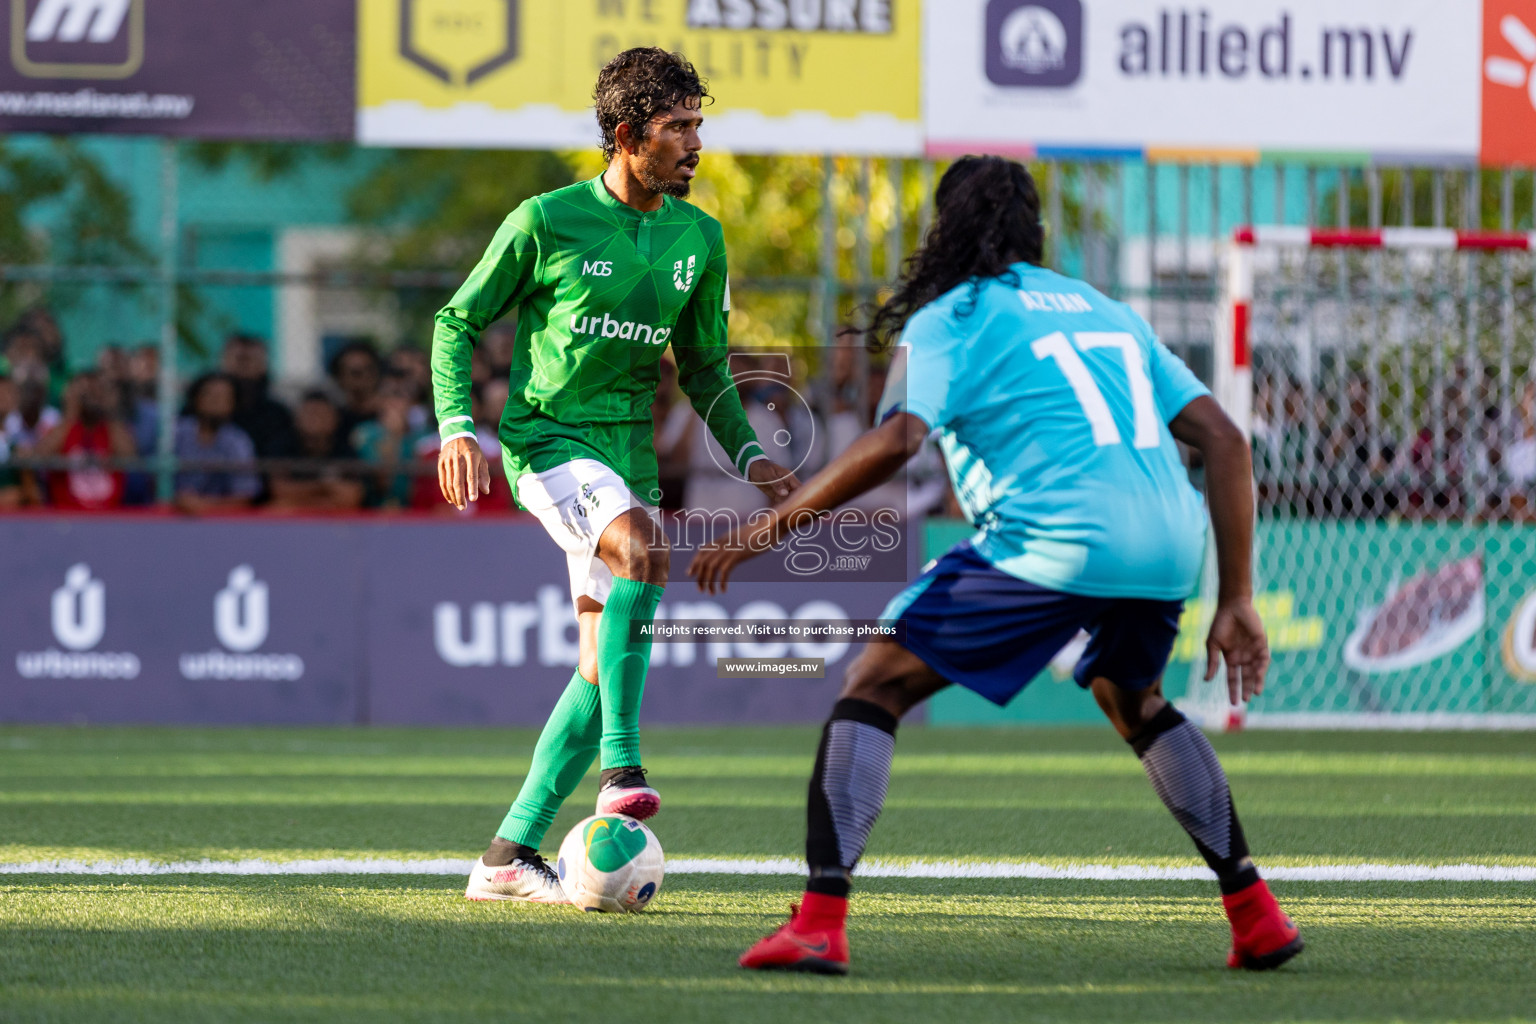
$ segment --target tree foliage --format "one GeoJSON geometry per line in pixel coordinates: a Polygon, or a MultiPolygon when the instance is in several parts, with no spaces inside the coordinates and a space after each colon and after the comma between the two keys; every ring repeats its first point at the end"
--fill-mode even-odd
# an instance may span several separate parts
{"type": "MultiPolygon", "coordinates": [[[[750,157],[706,152],[691,200],[723,224],[728,245],[733,291],[732,338],[749,348],[806,345],[820,340],[815,297],[821,256],[823,159],[819,157],[750,157]]],[[[600,173],[604,165],[597,151],[570,154],[415,150],[396,153],[356,188],[348,201],[354,222],[374,228],[385,242],[362,256],[367,265],[397,270],[448,270],[467,273],[507,213],[527,197],[600,173]]],[[[835,160],[829,191],[836,216],[834,256],[837,276],[844,284],[840,313],[846,314],[864,293],[850,286],[864,279],[883,282],[894,270],[886,256],[888,234],[900,225],[903,254],[915,243],[922,186],[913,161],[905,161],[899,197],[885,160],[872,165],[866,202],[859,160],[835,160]]],[[[444,297],[439,293],[403,297],[412,321],[431,316],[444,297]]],[[[425,337],[428,333],[413,325],[408,336],[425,337]]]]}
{"type": "MultiPolygon", "coordinates": [[[[141,266],[154,263],[153,253],[133,232],[133,197],[112,178],[103,162],[76,141],[65,137],[40,140],[0,140],[0,263],[24,266],[42,265],[104,267],[141,266]]],[[[57,310],[66,309],[81,299],[86,289],[80,286],[57,286],[41,280],[17,280],[0,285],[0,325],[10,324],[23,309],[43,302],[57,310]]],[[[106,285],[127,299],[140,290],[121,284],[106,285]]]]}

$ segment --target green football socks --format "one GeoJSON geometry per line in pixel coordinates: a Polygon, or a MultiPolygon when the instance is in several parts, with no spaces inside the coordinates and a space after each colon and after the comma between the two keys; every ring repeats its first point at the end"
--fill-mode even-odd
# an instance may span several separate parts
{"type": "Polygon", "coordinates": [[[497,832],[499,838],[537,849],[565,798],[577,787],[596,755],[604,727],[599,686],[590,683],[576,672],[552,712],[537,742],[529,772],[515,801],[497,832]]]}
{"type": "Polygon", "coordinates": [[[521,790],[496,834],[500,839],[537,849],[565,798],[577,787],[600,748],[603,768],[640,766],[638,717],[651,650],[651,639],[631,639],[635,622],[652,622],[664,588],[660,586],[617,577],[602,614],[597,637],[599,685],[593,685],[576,672],[552,712],[536,744],[530,769],[521,790]]]}
{"type": "Polygon", "coordinates": [[[640,765],[639,738],[639,712],[652,645],[650,637],[635,639],[636,623],[652,623],[663,591],[662,586],[616,577],[601,616],[597,639],[599,687],[601,691],[601,767],[605,769],[640,765]]]}

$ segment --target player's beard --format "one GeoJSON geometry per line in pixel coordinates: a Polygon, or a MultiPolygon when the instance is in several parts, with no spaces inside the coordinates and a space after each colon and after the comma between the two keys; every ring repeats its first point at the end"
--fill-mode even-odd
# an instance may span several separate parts
{"type": "MultiPolygon", "coordinates": [[[[645,188],[653,192],[664,194],[680,199],[687,198],[691,189],[691,178],[666,178],[661,175],[666,173],[665,160],[652,153],[635,170],[636,177],[645,188]]],[[[674,164],[672,169],[674,170],[682,164],[674,164]]]]}

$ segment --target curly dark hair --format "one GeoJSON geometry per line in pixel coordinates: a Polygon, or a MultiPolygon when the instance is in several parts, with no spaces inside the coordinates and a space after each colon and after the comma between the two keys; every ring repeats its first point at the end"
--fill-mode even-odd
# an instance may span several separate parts
{"type": "Polygon", "coordinates": [[[712,98],[707,90],[707,83],[683,55],[655,47],[636,47],[617,54],[600,71],[594,93],[596,114],[601,134],[601,147],[606,159],[611,160],[617,151],[616,129],[621,124],[627,122],[640,140],[646,139],[651,119],[691,97],[698,97],[701,105],[712,98]]]}
{"type": "Polygon", "coordinates": [[[935,194],[936,216],[921,246],[906,259],[897,289],[875,312],[865,333],[872,348],[887,348],[916,311],[961,283],[971,281],[971,293],[961,316],[972,311],[982,280],[994,277],[1017,278],[1009,266],[1021,260],[1038,266],[1042,260],[1044,232],[1040,217],[1040,202],[1035,183],[1026,169],[1016,162],[995,156],[967,156],[954,163],[941,178],[935,194]]]}

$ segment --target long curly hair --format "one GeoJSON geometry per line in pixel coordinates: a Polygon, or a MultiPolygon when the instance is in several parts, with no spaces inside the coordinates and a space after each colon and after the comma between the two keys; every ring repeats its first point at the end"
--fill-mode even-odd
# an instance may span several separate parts
{"type": "Polygon", "coordinates": [[[706,83],[681,53],[672,53],[657,47],[635,47],[617,54],[600,71],[594,93],[595,109],[601,135],[601,146],[605,159],[611,161],[617,151],[616,129],[620,123],[629,123],[639,140],[648,138],[651,119],[685,100],[697,97],[701,106],[712,99],[706,83]]]}
{"type": "Polygon", "coordinates": [[[1040,217],[1040,199],[1033,179],[1022,164],[996,156],[966,156],[955,162],[942,177],[935,193],[936,217],[921,246],[906,259],[896,292],[876,310],[865,332],[871,348],[882,349],[890,346],[916,311],[961,283],[971,281],[971,292],[959,311],[963,317],[973,310],[982,282],[992,277],[1014,277],[1009,265],[1019,261],[1041,265],[1044,235],[1040,217]]]}

